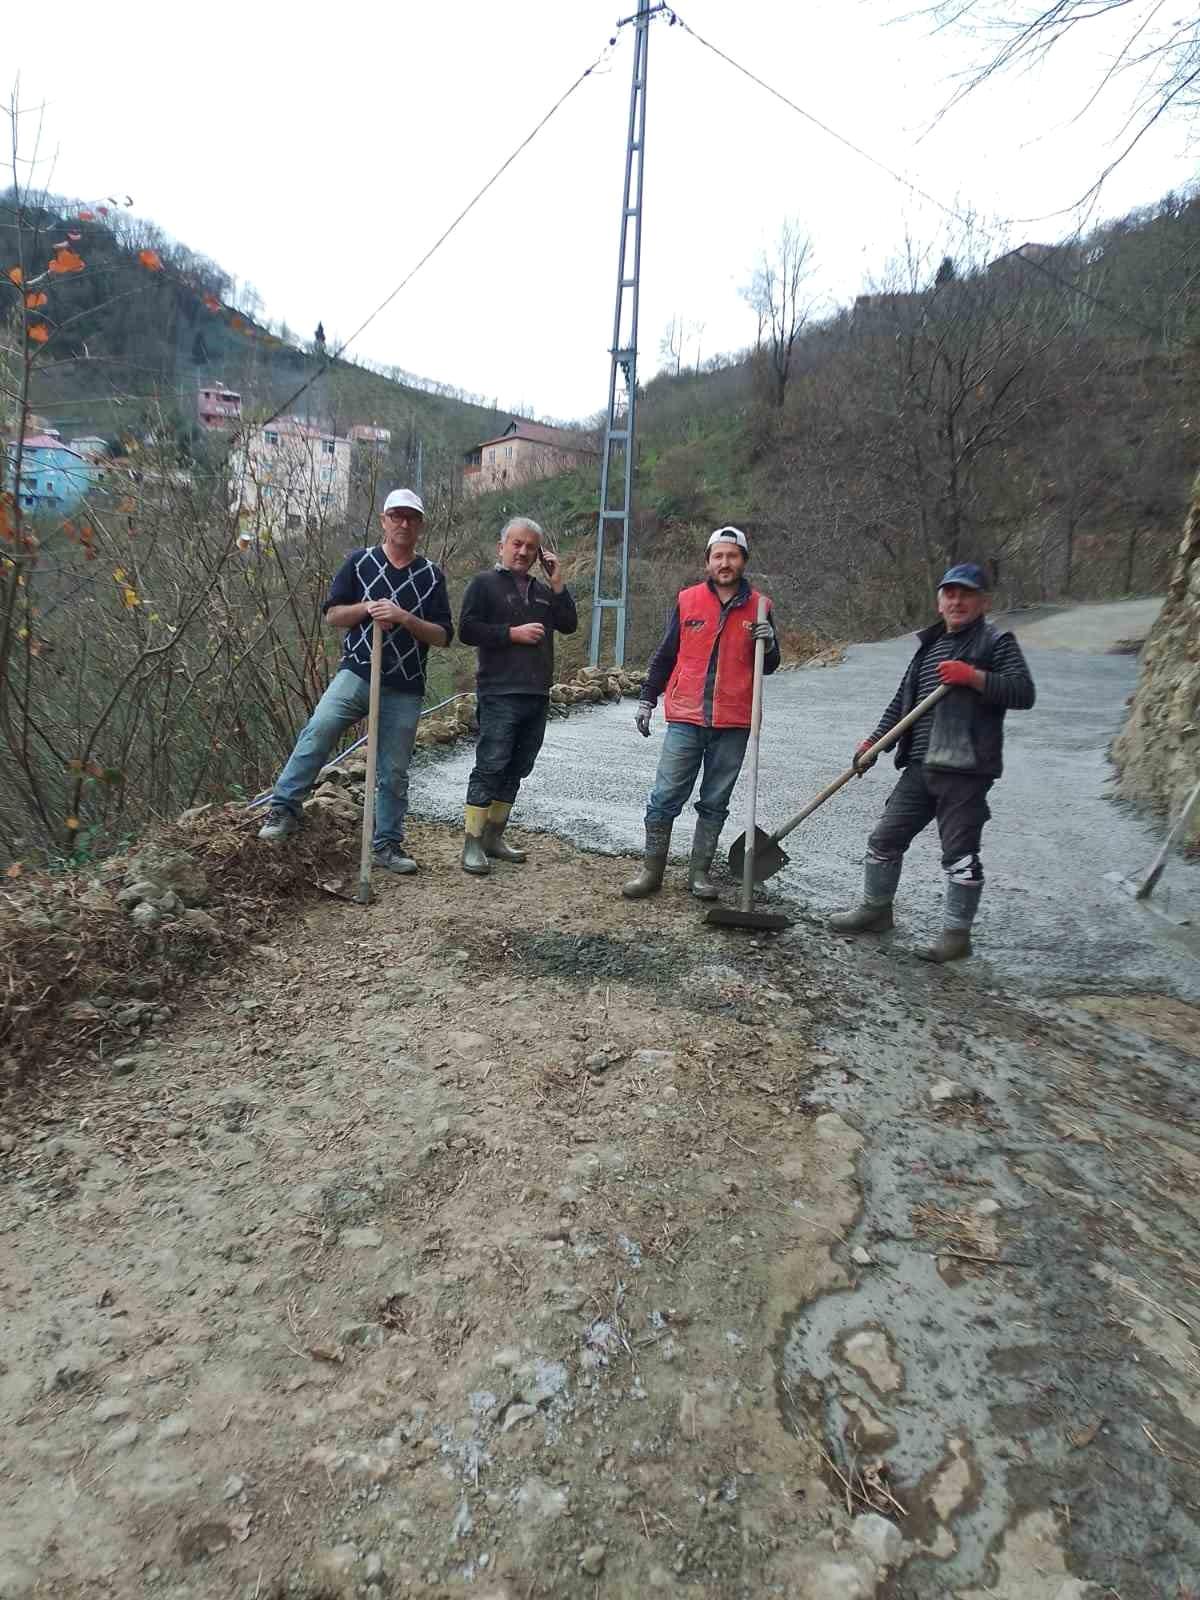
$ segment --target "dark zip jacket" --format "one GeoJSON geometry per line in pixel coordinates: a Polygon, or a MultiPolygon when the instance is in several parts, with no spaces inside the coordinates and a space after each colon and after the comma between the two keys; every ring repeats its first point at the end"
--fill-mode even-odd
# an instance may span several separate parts
{"type": "Polygon", "coordinates": [[[459,622],[460,641],[478,650],[477,691],[481,694],[549,694],[554,674],[554,633],[573,634],[579,626],[575,602],[566,587],[557,596],[549,586],[531,577],[524,599],[514,574],[499,566],[472,579],[463,598],[459,622]],[[509,628],[531,622],[541,623],[546,632],[540,645],[514,644],[509,637],[509,628]]]}
{"type": "MultiPolygon", "coordinates": [[[[1032,709],[1036,693],[1032,676],[1016,638],[981,618],[954,637],[955,645],[947,659],[961,659],[986,673],[983,693],[964,687],[954,688],[933,708],[929,742],[922,758],[927,767],[998,779],[1003,769],[1003,724],[1007,709],[1032,709]]],[[[880,738],[917,704],[922,663],[928,650],[947,634],[942,620],[916,634],[920,645],[872,739],[880,738]]],[[[913,729],[900,739],[895,752],[895,765],[901,769],[912,760],[913,729]]]]}

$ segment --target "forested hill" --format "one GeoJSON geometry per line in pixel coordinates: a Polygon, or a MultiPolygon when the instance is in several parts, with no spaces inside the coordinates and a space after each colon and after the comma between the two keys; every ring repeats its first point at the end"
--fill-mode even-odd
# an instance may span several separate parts
{"type": "MultiPolygon", "coordinates": [[[[1200,198],[1172,195],[1153,206],[1069,240],[1044,239],[1003,255],[966,230],[953,255],[918,253],[836,314],[804,316],[805,284],[795,297],[801,325],[787,350],[791,322],[780,292],[797,261],[769,251],[748,291],[763,327],[759,349],[689,371],[677,361],[646,384],[638,413],[640,440],[633,592],[639,603],[634,649],[648,652],[672,580],[690,568],[701,532],[731,520],[749,529],[756,565],[793,621],[843,639],[886,636],[927,618],[933,585],[950,561],[975,557],[994,563],[1003,605],[1162,592],[1200,458],[1200,198]]],[[[580,474],[574,494],[558,479],[540,490],[548,520],[570,515],[578,528],[594,530],[594,475],[580,474]]]]}
{"type": "MultiPolygon", "coordinates": [[[[11,193],[0,197],[0,234],[4,271],[21,256],[30,277],[65,244],[87,269],[56,275],[51,310],[55,359],[39,364],[31,397],[34,411],[66,437],[92,434],[120,440],[167,425],[185,454],[196,423],[196,392],[201,383],[222,383],[243,393],[248,412],[267,414],[293,394],[318,366],[310,333],[302,340],[288,328],[263,322],[258,294],[212,262],[114,204],[92,208],[56,202],[33,212],[27,203],[18,217],[11,193]]],[[[454,457],[494,431],[502,413],[447,386],[404,380],[399,366],[388,376],[348,361],[336,361],[308,403],[341,429],[356,421],[389,426],[396,441],[421,442],[426,460],[454,457]]]]}

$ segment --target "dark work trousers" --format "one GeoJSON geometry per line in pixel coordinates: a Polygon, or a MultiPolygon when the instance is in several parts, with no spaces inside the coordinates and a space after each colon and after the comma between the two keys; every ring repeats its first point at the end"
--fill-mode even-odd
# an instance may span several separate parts
{"type": "Polygon", "coordinates": [[[964,881],[983,881],[979,857],[982,829],[991,816],[986,798],[994,779],[936,769],[927,770],[922,762],[913,762],[902,770],[900,779],[887,801],[884,813],[868,840],[868,857],[881,861],[898,861],[918,834],[936,817],[941,844],[943,869],[964,881]],[[966,861],[973,862],[973,870],[963,868],[966,861]]]}
{"type": "Polygon", "coordinates": [[[466,800],[467,805],[487,806],[496,801],[513,803],[522,781],[532,770],[544,739],[549,703],[547,695],[514,693],[509,694],[480,694],[477,700],[477,717],[480,730],[474,767],[469,778],[466,800]]]}

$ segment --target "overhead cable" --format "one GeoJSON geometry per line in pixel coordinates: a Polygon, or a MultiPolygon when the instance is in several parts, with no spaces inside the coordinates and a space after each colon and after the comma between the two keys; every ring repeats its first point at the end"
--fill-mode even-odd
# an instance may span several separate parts
{"type": "Polygon", "coordinates": [[[591,64],[586,67],[468,202],[398,284],[331,354],[315,372],[259,426],[264,426],[284,415],[313,384],[396,298],[445,243],[484,197],[581,85],[602,64],[612,47],[611,40],[591,64]]]}

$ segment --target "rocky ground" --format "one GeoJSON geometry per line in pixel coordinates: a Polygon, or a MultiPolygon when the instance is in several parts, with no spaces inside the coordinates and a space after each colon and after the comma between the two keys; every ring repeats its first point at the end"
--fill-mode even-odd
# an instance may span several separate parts
{"type": "Polygon", "coordinates": [[[1200,1584],[1200,1152],[1195,1097],[1200,1009],[1116,982],[1037,997],[922,966],[891,946],[833,940],[803,915],[778,939],[710,930],[679,887],[632,907],[615,894],[628,864],[530,834],[531,861],[477,882],[457,870],[458,835],[430,824],[411,835],[423,875],[384,883],[369,909],[325,898],[193,990],[112,1064],[82,1059],[9,1099],[0,1137],[5,1198],[0,1251],[0,1597],[276,1597],[624,1597],[965,1600],[1185,1600],[1200,1584]]]}

